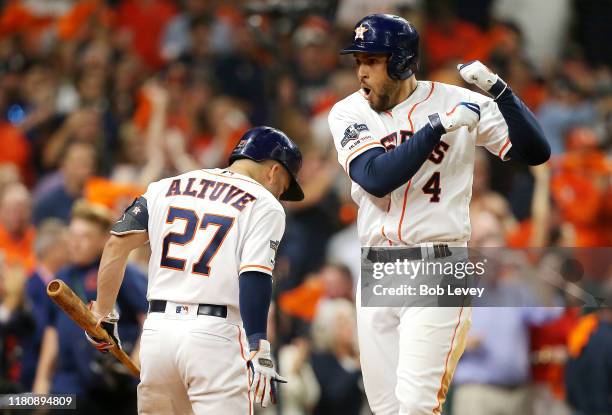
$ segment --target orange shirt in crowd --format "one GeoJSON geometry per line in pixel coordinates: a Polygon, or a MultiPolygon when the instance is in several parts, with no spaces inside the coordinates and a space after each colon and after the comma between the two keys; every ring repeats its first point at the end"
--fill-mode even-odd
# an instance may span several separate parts
{"type": "Polygon", "coordinates": [[[176,7],[173,2],[162,0],[128,0],[121,3],[118,9],[118,23],[119,27],[128,30],[132,38],[132,45],[135,51],[150,68],[160,68],[164,63],[160,55],[159,50],[160,40],[167,23],[176,13],[176,7]]]}
{"type": "Polygon", "coordinates": [[[35,257],[33,248],[35,237],[35,230],[33,226],[30,226],[20,240],[14,240],[2,225],[0,225],[0,249],[4,254],[5,261],[11,265],[20,265],[27,271],[33,270],[35,263],[35,257]]]}
{"type": "Polygon", "coordinates": [[[611,190],[607,182],[612,171],[609,160],[600,151],[592,151],[587,153],[568,153],[554,161],[556,168],[551,180],[551,192],[564,220],[569,222],[574,226],[576,235],[575,246],[585,247],[594,246],[609,246],[612,242],[612,212],[608,211],[612,206],[606,200],[610,198],[611,190]]]}
{"type": "Polygon", "coordinates": [[[105,178],[99,177],[93,177],[88,180],[85,186],[84,192],[84,196],[89,202],[103,205],[120,214],[133,200],[145,193],[146,189],[139,186],[132,185],[114,182],[105,178]]]}
{"type": "Polygon", "coordinates": [[[477,59],[484,60],[484,56],[475,56],[474,49],[475,45],[480,45],[484,38],[482,32],[475,26],[469,23],[457,20],[451,23],[450,30],[446,31],[435,24],[429,24],[426,29],[423,38],[424,44],[427,54],[429,64],[431,70],[435,70],[447,62],[455,60],[463,62],[473,59],[477,59]]]}
{"type": "Polygon", "coordinates": [[[109,8],[105,6],[104,1],[100,0],[82,0],[75,3],[70,11],[58,19],[57,26],[58,36],[63,40],[71,40],[79,37],[83,31],[87,29],[93,16],[97,16],[100,22],[103,26],[108,27],[112,26],[113,22],[113,11],[109,8]]]}
{"type": "MultiPolygon", "coordinates": [[[[531,329],[531,350],[537,352],[541,355],[546,355],[548,351],[552,355],[554,349],[567,350],[567,346],[568,338],[578,321],[580,310],[579,308],[568,308],[562,316],[552,321],[531,329]]],[[[565,395],[564,380],[564,365],[560,362],[545,362],[545,357],[543,362],[534,364],[532,368],[532,378],[535,382],[547,384],[555,396],[560,399],[563,399],[565,395]]]]}
{"type": "Polygon", "coordinates": [[[23,34],[29,37],[38,37],[53,21],[53,17],[49,16],[37,16],[31,12],[31,10],[19,0],[14,0],[7,3],[0,16],[0,37],[17,33],[23,34]]]}
{"type": "Polygon", "coordinates": [[[293,317],[297,317],[306,321],[313,321],[317,310],[317,306],[324,294],[324,282],[319,278],[315,277],[306,279],[302,284],[295,288],[281,294],[278,301],[279,308],[286,314],[293,317]]]}
{"type": "Polygon", "coordinates": [[[25,136],[20,129],[7,122],[0,121],[0,141],[3,145],[0,149],[0,164],[5,163],[11,163],[18,167],[22,177],[28,177],[31,173],[28,168],[31,149],[30,144],[25,136]]]}

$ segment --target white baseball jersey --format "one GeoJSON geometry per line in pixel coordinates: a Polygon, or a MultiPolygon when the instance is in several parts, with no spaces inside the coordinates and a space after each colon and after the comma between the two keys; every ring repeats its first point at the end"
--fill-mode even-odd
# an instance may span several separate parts
{"type": "Polygon", "coordinates": [[[285,225],[285,213],[279,201],[266,189],[252,178],[223,169],[201,169],[150,184],[145,194],[149,214],[148,233],[152,253],[149,264],[147,300],[165,300],[181,303],[202,303],[224,305],[228,306],[228,314],[239,315],[239,295],[238,278],[240,273],[247,271],[258,271],[271,275],[274,267],[275,253],[283,234],[285,225]]]}
{"type": "Polygon", "coordinates": [[[467,242],[470,236],[469,210],[472,188],[475,146],[483,146],[492,153],[504,159],[511,146],[508,136],[508,127],[495,102],[490,98],[464,88],[436,82],[419,81],[416,89],[407,99],[388,111],[379,113],[371,109],[361,90],[356,92],[335,104],[329,115],[329,123],[337,151],[339,162],[348,173],[350,162],[363,152],[375,147],[381,147],[390,151],[408,139],[417,131],[428,124],[428,114],[448,111],[461,101],[472,102],[480,105],[481,117],[477,128],[470,133],[466,126],[444,135],[431,154],[412,179],[383,198],[378,198],[366,192],[356,182],[352,184],[352,197],[359,207],[357,223],[361,246],[410,245],[426,242],[467,242]]]}

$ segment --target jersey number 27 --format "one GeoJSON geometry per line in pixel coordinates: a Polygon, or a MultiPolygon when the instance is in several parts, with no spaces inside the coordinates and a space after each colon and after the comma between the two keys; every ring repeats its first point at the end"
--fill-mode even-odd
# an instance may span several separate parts
{"type": "Polygon", "coordinates": [[[183,220],[187,222],[183,233],[170,232],[165,236],[163,240],[161,260],[161,267],[181,271],[185,271],[186,260],[169,256],[168,252],[171,244],[185,246],[189,244],[194,240],[195,234],[198,229],[206,229],[209,225],[218,226],[212,238],[200,255],[199,259],[193,264],[191,273],[208,276],[210,272],[210,268],[209,264],[219,249],[234,221],[233,217],[224,216],[212,214],[204,214],[201,221],[196,212],[190,209],[186,209],[174,207],[170,207],[166,221],[166,223],[171,224],[178,220],[183,220]]]}

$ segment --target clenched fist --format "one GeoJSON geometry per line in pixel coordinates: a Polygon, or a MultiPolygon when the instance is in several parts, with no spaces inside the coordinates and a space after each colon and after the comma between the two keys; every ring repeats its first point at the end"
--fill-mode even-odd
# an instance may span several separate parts
{"type": "MultiPolygon", "coordinates": [[[[457,67],[461,76],[467,83],[476,85],[485,92],[494,92],[490,89],[499,81],[504,82],[504,81],[500,79],[498,75],[492,72],[489,68],[479,61],[475,60],[464,64],[459,64],[457,67]]],[[[503,87],[505,88],[505,82],[503,87]]]]}
{"type": "Polygon", "coordinates": [[[468,131],[472,132],[477,125],[480,119],[480,108],[478,104],[467,102],[460,102],[448,112],[442,112],[429,115],[429,120],[431,125],[434,129],[442,127],[444,129],[444,133],[449,133],[458,129],[464,126],[468,127],[468,131]]]}

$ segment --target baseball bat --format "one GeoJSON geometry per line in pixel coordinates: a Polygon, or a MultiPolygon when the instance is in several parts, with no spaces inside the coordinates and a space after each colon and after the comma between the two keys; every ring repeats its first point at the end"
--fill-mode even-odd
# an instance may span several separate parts
{"type": "Polygon", "coordinates": [[[110,351],[129,371],[135,378],[140,378],[140,368],[114,341],[105,330],[97,325],[97,320],[88,308],[74,292],[61,280],[56,279],[49,282],[47,289],[47,294],[76,324],[86,331],[93,337],[103,340],[112,344],[110,351]]]}

